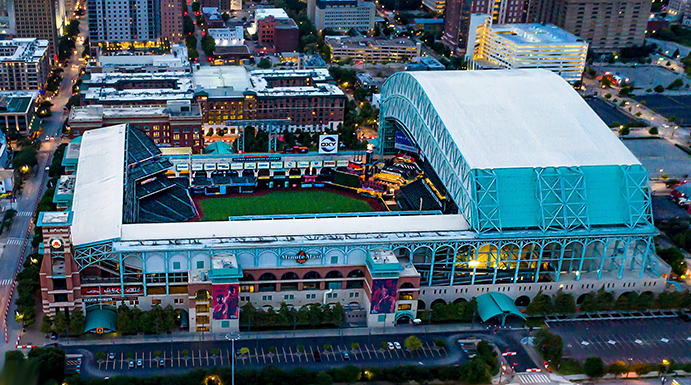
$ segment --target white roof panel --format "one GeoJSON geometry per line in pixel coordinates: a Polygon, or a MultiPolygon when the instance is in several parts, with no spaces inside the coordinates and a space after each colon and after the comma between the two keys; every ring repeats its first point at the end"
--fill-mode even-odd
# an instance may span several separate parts
{"type": "Polygon", "coordinates": [[[414,215],[410,216],[341,218],[324,218],[230,221],[164,223],[144,224],[126,224],[122,226],[122,241],[217,238],[232,237],[260,237],[281,236],[347,234],[388,233],[426,231],[448,231],[452,230],[463,231],[470,229],[467,221],[460,215],[414,215]]]}
{"type": "Polygon", "coordinates": [[[641,164],[635,157],[568,83],[559,76],[547,70],[531,69],[525,70],[461,71],[441,71],[409,72],[423,88],[471,168],[482,169],[641,164]]]}
{"type": "Polygon", "coordinates": [[[126,123],[87,131],[83,133],[76,174],[75,191],[73,202],[72,242],[76,246],[90,244],[97,242],[120,238],[120,230],[122,225],[125,151],[125,139],[126,123]]]}

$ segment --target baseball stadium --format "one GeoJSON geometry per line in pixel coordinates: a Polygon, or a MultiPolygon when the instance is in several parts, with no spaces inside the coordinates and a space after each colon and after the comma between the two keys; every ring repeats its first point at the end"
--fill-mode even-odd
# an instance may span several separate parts
{"type": "Polygon", "coordinates": [[[559,289],[577,296],[603,288],[616,294],[663,291],[669,267],[656,256],[647,171],[572,88],[558,76],[543,70],[398,72],[382,86],[378,147],[368,152],[338,151],[337,136],[322,134],[318,152],[294,153],[165,155],[144,132],[123,124],[88,131],[65,152],[77,163],[63,179],[74,179],[65,210],[41,213],[38,222],[45,238],[41,278],[44,311],[49,315],[62,308],[86,310],[88,332],[111,333],[116,306],[123,303],[146,310],[156,305],[174,306],[192,332],[239,330],[240,307],[249,302],[259,308],[298,307],[315,303],[343,306],[348,325],[379,327],[415,322],[418,312],[433,305],[478,299],[480,319],[523,317],[521,311],[537,293],[555,294],[559,289]]]}

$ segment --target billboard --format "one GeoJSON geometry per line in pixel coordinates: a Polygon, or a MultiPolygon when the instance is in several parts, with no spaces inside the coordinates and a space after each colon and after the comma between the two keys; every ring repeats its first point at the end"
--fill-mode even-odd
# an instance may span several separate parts
{"type": "Polygon", "coordinates": [[[413,144],[403,131],[397,130],[395,136],[395,142],[394,146],[396,150],[397,149],[409,152],[415,153],[417,154],[419,152],[417,147],[413,144]]]}
{"type": "Polygon", "coordinates": [[[238,319],[239,311],[239,284],[230,284],[226,285],[214,285],[212,290],[213,320],[219,320],[238,319]]]}
{"type": "Polygon", "coordinates": [[[320,135],[318,144],[319,154],[336,154],[338,151],[338,135],[320,135]]]}
{"type": "Polygon", "coordinates": [[[386,314],[395,313],[396,309],[395,309],[397,294],[397,283],[398,279],[384,279],[380,280],[374,280],[372,283],[371,310],[371,314],[386,314]]]}

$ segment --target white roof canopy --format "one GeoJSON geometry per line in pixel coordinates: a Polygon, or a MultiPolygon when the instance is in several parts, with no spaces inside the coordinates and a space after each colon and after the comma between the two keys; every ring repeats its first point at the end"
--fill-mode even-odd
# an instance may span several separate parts
{"type": "Polygon", "coordinates": [[[484,169],[641,164],[635,157],[568,83],[556,74],[546,70],[495,70],[491,71],[444,71],[410,72],[423,88],[459,149],[471,168],[484,169]]]}

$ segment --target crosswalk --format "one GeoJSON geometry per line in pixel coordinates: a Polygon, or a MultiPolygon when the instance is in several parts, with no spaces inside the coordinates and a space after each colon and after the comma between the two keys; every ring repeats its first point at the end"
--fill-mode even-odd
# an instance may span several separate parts
{"type": "Polygon", "coordinates": [[[11,279],[2,279],[4,280],[0,280],[0,286],[6,286],[11,285],[11,284],[13,280],[11,279]]]}
{"type": "Polygon", "coordinates": [[[17,216],[22,217],[29,217],[33,216],[33,212],[29,211],[22,211],[17,213],[17,216]]]}
{"type": "Polygon", "coordinates": [[[538,373],[521,373],[517,375],[520,382],[524,384],[551,383],[550,379],[544,374],[538,373]]]}
{"type": "Polygon", "coordinates": [[[7,243],[7,245],[20,245],[23,243],[23,239],[19,238],[8,238],[7,243]]]}

